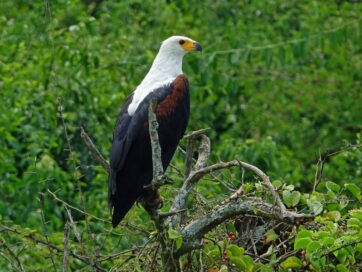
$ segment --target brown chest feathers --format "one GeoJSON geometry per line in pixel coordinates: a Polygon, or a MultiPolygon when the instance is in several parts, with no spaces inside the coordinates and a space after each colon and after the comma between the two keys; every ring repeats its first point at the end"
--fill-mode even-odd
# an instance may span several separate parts
{"type": "Polygon", "coordinates": [[[184,75],[181,75],[177,77],[173,83],[173,88],[171,93],[162,101],[157,105],[156,113],[157,119],[160,119],[165,118],[176,109],[177,106],[180,101],[181,100],[185,97],[188,86],[186,85],[188,84],[187,79],[184,75]]]}

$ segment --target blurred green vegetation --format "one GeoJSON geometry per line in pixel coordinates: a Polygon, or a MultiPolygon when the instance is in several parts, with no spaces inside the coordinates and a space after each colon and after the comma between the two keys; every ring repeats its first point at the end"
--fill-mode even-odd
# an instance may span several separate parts
{"type": "MultiPolygon", "coordinates": [[[[123,101],[142,79],[149,68],[162,40],[174,34],[186,35],[200,42],[204,49],[204,53],[185,56],[184,73],[188,76],[191,87],[191,118],[188,131],[209,127],[212,144],[212,162],[237,158],[258,166],[275,179],[294,185],[301,192],[307,193],[312,191],[318,156],[340,151],[326,160],[322,181],[332,181],[337,184],[351,183],[361,187],[362,153],[360,146],[362,123],[362,49],[361,26],[362,5],[356,1],[286,1],[278,0],[256,1],[150,1],[130,0],[126,1],[24,0],[3,0],[0,9],[0,220],[61,237],[67,215],[62,204],[49,195],[48,189],[67,202],[102,218],[108,218],[106,174],[90,155],[80,138],[79,129],[83,125],[105,157],[109,153],[114,123],[123,101]]],[[[134,230],[124,229],[119,230],[120,239],[98,236],[99,250],[104,249],[111,253],[119,243],[123,249],[146,241],[141,232],[133,236],[134,230]]],[[[146,214],[141,208],[135,207],[130,214],[132,224],[153,229],[146,214]]],[[[224,189],[213,182],[199,183],[200,191],[207,197],[225,194],[224,189]]],[[[50,262],[43,263],[40,259],[30,268],[35,271],[52,267],[50,262]]],[[[182,156],[178,153],[172,164],[182,168],[182,156]]],[[[74,219],[88,225],[81,213],[73,213],[74,219]]],[[[91,226],[95,232],[103,230],[104,225],[95,223],[91,226]]],[[[170,199],[175,188],[165,189],[164,196],[170,199]]]]}

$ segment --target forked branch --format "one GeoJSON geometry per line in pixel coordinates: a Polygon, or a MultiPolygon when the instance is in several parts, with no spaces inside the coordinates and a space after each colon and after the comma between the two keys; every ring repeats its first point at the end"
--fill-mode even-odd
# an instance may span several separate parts
{"type": "MultiPolygon", "coordinates": [[[[149,118],[149,130],[152,150],[153,172],[153,179],[150,185],[145,187],[144,206],[154,221],[158,232],[158,239],[162,248],[161,256],[165,267],[172,266],[177,270],[179,256],[198,248],[202,247],[202,239],[204,235],[226,220],[233,218],[239,215],[252,214],[292,224],[298,224],[315,219],[313,215],[302,214],[287,210],[282,201],[278,193],[272,185],[268,176],[256,166],[237,160],[226,162],[220,162],[207,167],[207,163],[210,153],[210,139],[204,134],[204,130],[193,132],[185,137],[188,139],[186,154],[185,179],[169,211],[165,213],[159,213],[159,207],[152,204],[160,198],[158,188],[167,183],[161,159],[161,149],[157,132],[158,126],[155,110],[157,105],[155,101],[151,101],[148,114],[149,118]],[[202,217],[193,219],[187,224],[186,218],[187,204],[189,196],[199,180],[206,175],[224,169],[233,167],[241,167],[251,171],[262,179],[263,184],[273,196],[276,205],[265,202],[257,198],[247,198],[241,199],[242,187],[218,206],[202,217]],[[167,232],[170,221],[172,227],[178,229],[181,234],[183,239],[183,243],[181,248],[177,250],[172,246],[173,241],[168,238],[167,232]],[[196,162],[193,167],[193,154],[195,147],[195,140],[201,141],[198,151],[198,157],[196,162]]],[[[82,137],[85,141],[87,146],[107,171],[109,168],[108,163],[106,162],[82,128],[82,137]]]]}

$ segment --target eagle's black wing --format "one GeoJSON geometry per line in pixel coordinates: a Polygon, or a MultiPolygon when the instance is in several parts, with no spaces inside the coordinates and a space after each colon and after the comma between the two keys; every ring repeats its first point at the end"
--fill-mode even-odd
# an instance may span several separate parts
{"type": "Polygon", "coordinates": [[[189,88],[187,78],[181,74],[175,79],[173,83],[162,87],[152,92],[141,102],[136,111],[131,117],[128,113],[128,107],[132,100],[132,95],[127,99],[120,114],[115,128],[111,154],[109,181],[109,193],[108,197],[110,209],[113,210],[112,223],[114,227],[119,223],[138,198],[142,195],[144,185],[149,184],[152,179],[152,155],[148,130],[148,109],[151,99],[156,98],[158,102],[156,112],[157,119],[159,123],[159,127],[158,131],[161,148],[162,162],[165,171],[177,147],[179,141],[182,137],[187,126],[189,115],[189,88]]]}

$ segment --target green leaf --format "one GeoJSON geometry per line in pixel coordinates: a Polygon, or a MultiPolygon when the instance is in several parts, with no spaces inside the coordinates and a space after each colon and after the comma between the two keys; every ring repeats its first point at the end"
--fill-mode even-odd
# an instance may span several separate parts
{"type": "Polygon", "coordinates": [[[236,230],[234,225],[230,223],[227,223],[226,226],[227,231],[230,232],[237,233],[237,230],[236,230]]]}
{"type": "Polygon", "coordinates": [[[322,244],[325,245],[333,245],[335,243],[335,239],[332,237],[326,237],[322,239],[322,244]]]}
{"type": "Polygon", "coordinates": [[[283,181],[277,180],[273,181],[272,183],[275,188],[277,188],[281,187],[283,183],[281,182],[283,181]]]}
{"type": "Polygon", "coordinates": [[[361,253],[362,253],[362,243],[360,243],[355,246],[355,251],[361,253]]]}
{"type": "Polygon", "coordinates": [[[354,197],[359,200],[362,200],[361,191],[361,190],[357,185],[350,183],[344,185],[347,190],[351,192],[354,197]]]}
{"type": "Polygon", "coordinates": [[[349,213],[351,216],[352,217],[356,218],[362,221],[362,208],[360,209],[354,209],[349,211],[349,213]]]}
{"type": "Polygon", "coordinates": [[[216,260],[217,259],[219,259],[221,257],[220,250],[217,248],[209,252],[209,255],[216,260]]]}
{"type": "Polygon", "coordinates": [[[311,253],[316,251],[321,248],[322,245],[321,244],[319,241],[313,241],[309,243],[306,248],[306,251],[308,254],[312,254],[311,253]]]}
{"type": "Polygon", "coordinates": [[[333,182],[329,181],[327,181],[326,184],[326,188],[331,191],[338,193],[340,190],[340,186],[337,184],[333,182]]]}
{"type": "Polygon", "coordinates": [[[321,271],[320,266],[321,268],[321,263],[325,262],[323,261],[320,255],[321,254],[311,254],[311,256],[309,258],[310,263],[312,264],[314,269],[316,270],[314,271],[321,271]]]}
{"type": "Polygon", "coordinates": [[[293,191],[293,192],[286,190],[284,190],[283,193],[283,200],[285,204],[289,207],[292,207],[298,204],[300,200],[301,194],[297,191],[293,191]]]}
{"type": "Polygon", "coordinates": [[[139,261],[139,260],[138,258],[134,258],[133,263],[135,271],[140,272],[142,271],[139,261]]]}
{"type": "Polygon", "coordinates": [[[361,221],[359,219],[355,218],[350,218],[347,222],[347,226],[348,230],[353,231],[359,231],[361,228],[361,221]]]}
{"type": "Polygon", "coordinates": [[[274,272],[274,270],[272,266],[270,265],[261,264],[257,264],[256,270],[254,271],[267,272],[274,272]]]}
{"type": "Polygon", "coordinates": [[[320,202],[316,200],[308,199],[307,202],[308,207],[312,210],[314,214],[320,214],[323,210],[323,206],[320,202]]]}
{"type": "Polygon", "coordinates": [[[236,257],[232,256],[231,255],[230,260],[237,268],[241,270],[244,269],[244,268],[246,265],[240,257],[236,257]]]}
{"type": "Polygon", "coordinates": [[[182,236],[176,239],[176,247],[177,249],[181,248],[182,244],[183,241],[182,236]]]}
{"type": "Polygon", "coordinates": [[[339,221],[341,217],[341,215],[339,211],[332,211],[328,212],[324,214],[323,215],[323,216],[328,218],[334,221],[335,222],[339,221]]]}
{"type": "Polygon", "coordinates": [[[312,236],[317,238],[319,239],[322,239],[326,237],[330,237],[331,234],[328,232],[324,231],[320,231],[316,233],[312,236]]]}
{"type": "Polygon", "coordinates": [[[253,272],[253,269],[255,265],[253,259],[249,256],[245,255],[241,257],[241,259],[245,265],[244,270],[242,271],[249,272],[253,272]]]}
{"type": "Polygon", "coordinates": [[[245,183],[243,187],[244,194],[246,194],[250,192],[254,189],[254,184],[250,183],[245,183]]]}
{"type": "Polygon", "coordinates": [[[182,245],[182,237],[181,233],[171,228],[168,231],[168,235],[171,240],[175,240],[176,244],[176,248],[179,249],[182,245]]]}
{"type": "Polygon", "coordinates": [[[341,262],[342,264],[346,262],[347,258],[347,256],[350,254],[344,249],[342,249],[334,253],[336,256],[340,264],[341,262]]]}
{"type": "Polygon", "coordinates": [[[253,272],[254,265],[254,261],[253,260],[250,256],[244,256],[246,255],[239,257],[232,256],[230,257],[230,261],[239,269],[242,271],[249,272],[253,272]]]}
{"type": "Polygon", "coordinates": [[[171,228],[168,230],[168,235],[170,239],[176,239],[182,235],[177,231],[171,228]]]}
{"type": "Polygon", "coordinates": [[[232,244],[228,246],[227,249],[230,250],[232,256],[237,257],[241,257],[244,253],[244,248],[238,246],[234,244],[232,244]]]}
{"type": "Polygon", "coordinates": [[[339,199],[339,205],[340,209],[344,209],[349,204],[349,200],[347,196],[345,195],[341,195],[339,199]]]}
{"type": "Polygon", "coordinates": [[[282,262],[280,266],[285,269],[296,268],[302,268],[302,263],[300,259],[294,256],[290,256],[292,257],[288,257],[285,261],[282,262]]]}
{"type": "Polygon", "coordinates": [[[311,231],[307,230],[302,230],[298,232],[297,237],[296,239],[305,238],[309,238],[313,236],[313,233],[311,231]]]}
{"type": "Polygon", "coordinates": [[[349,272],[349,270],[346,266],[342,264],[339,264],[336,266],[337,272],[349,272]]]}
{"type": "Polygon", "coordinates": [[[271,242],[275,241],[279,236],[277,235],[273,229],[269,230],[265,235],[265,243],[268,244],[271,242]]]}
{"type": "Polygon", "coordinates": [[[303,248],[307,248],[305,247],[309,246],[307,245],[313,241],[311,239],[307,237],[308,238],[305,238],[297,239],[294,244],[294,250],[297,250],[303,248]]]}

